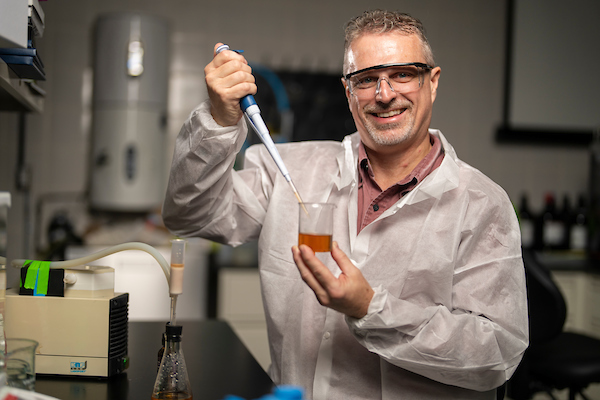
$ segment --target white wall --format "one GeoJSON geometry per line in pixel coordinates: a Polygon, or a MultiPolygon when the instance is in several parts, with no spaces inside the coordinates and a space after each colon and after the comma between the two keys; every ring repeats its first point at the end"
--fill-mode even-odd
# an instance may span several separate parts
{"type": "MultiPolygon", "coordinates": [[[[548,190],[574,195],[587,189],[587,152],[583,149],[563,149],[516,145],[498,145],[494,139],[495,128],[501,121],[503,86],[505,3],[497,0],[471,0],[453,1],[437,0],[371,1],[346,0],[322,1],[231,0],[226,2],[193,0],[112,0],[96,1],[62,0],[43,3],[46,16],[46,31],[39,43],[40,53],[45,64],[48,79],[44,86],[48,92],[44,114],[28,116],[27,160],[32,170],[32,201],[42,194],[57,192],[83,192],[87,189],[92,47],[91,34],[95,18],[102,12],[141,10],[166,17],[171,22],[172,42],[169,112],[169,135],[172,142],[186,116],[205,96],[203,69],[212,56],[214,43],[221,41],[245,50],[248,59],[271,67],[340,72],[343,45],[342,30],[347,20],[367,8],[399,8],[418,17],[424,22],[442,73],[432,126],[441,129],[455,147],[460,157],[483,171],[505,188],[515,202],[523,191],[529,194],[534,209],[541,207],[543,193],[548,190]]],[[[0,190],[12,190],[16,147],[16,116],[0,112],[0,134],[3,170],[0,179],[0,190]]],[[[9,258],[24,257],[23,222],[23,197],[17,193],[13,198],[9,258]]],[[[171,146],[166,150],[170,161],[171,146]]]]}

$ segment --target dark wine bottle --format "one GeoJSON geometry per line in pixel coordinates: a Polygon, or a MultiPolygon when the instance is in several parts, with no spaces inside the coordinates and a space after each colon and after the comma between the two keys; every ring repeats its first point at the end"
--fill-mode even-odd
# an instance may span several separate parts
{"type": "Polygon", "coordinates": [[[530,210],[527,195],[523,194],[521,197],[519,206],[518,211],[520,228],[521,232],[521,241],[523,249],[530,249],[534,247],[535,243],[535,219],[533,215],[530,210]]]}
{"type": "Polygon", "coordinates": [[[588,213],[586,201],[584,195],[580,194],[578,200],[577,206],[574,213],[571,227],[570,228],[570,237],[569,248],[574,251],[583,252],[587,249],[588,241],[588,232],[589,228],[588,223],[588,213]]]}
{"type": "Polygon", "coordinates": [[[540,218],[541,220],[542,246],[543,250],[555,250],[560,249],[562,243],[562,239],[564,231],[564,224],[557,210],[555,198],[553,193],[547,193],[545,197],[545,206],[540,218]]]}

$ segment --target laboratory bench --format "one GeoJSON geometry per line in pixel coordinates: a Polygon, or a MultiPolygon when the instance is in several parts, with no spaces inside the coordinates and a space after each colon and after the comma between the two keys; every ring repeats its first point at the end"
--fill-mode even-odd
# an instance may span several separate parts
{"type": "MultiPolygon", "coordinates": [[[[227,322],[219,320],[204,320],[200,321],[177,321],[183,326],[182,345],[194,398],[205,400],[220,400],[230,394],[247,399],[254,399],[271,392],[273,383],[267,374],[236,335],[227,322]]],[[[49,395],[64,400],[150,400],[157,371],[157,356],[165,326],[165,322],[129,322],[128,351],[130,360],[128,369],[124,373],[108,378],[61,377],[38,374],[36,380],[36,392],[49,395]]]]}

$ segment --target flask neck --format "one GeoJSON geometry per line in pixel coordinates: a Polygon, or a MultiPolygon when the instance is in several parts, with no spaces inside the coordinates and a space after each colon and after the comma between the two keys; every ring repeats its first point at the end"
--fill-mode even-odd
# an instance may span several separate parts
{"type": "Polygon", "coordinates": [[[177,351],[181,351],[181,337],[176,338],[174,339],[167,337],[167,339],[165,343],[165,351],[171,351],[169,352],[177,351]]]}

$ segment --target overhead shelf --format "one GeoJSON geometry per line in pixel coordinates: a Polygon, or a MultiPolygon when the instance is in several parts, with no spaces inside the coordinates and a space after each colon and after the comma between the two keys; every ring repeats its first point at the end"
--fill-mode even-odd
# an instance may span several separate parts
{"type": "Polygon", "coordinates": [[[0,60],[0,111],[11,111],[42,112],[44,104],[44,96],[36,89],[35,85],[32,86],[28,81],[20,79],[8,66],[4,61],[0,60]]]}

